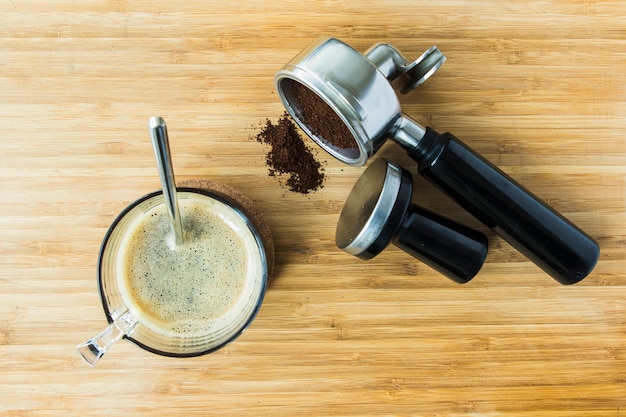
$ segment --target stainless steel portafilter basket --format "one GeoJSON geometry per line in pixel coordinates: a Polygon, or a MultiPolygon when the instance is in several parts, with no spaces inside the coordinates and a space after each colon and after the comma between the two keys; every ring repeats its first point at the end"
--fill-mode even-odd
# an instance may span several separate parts
{"type": "Polygon", "coordinates": [[[407,92],[420,85],[434,73],[446,59],[434,45],[414,62],[408,63],[393,46],[385,44],[376,45],[367,52],[365,57],[345,43],[333,38],[322,38],[304,50],[278,72],[276,76],[276,86],[284,105],[305,132],[323,148],[337,158],[350,165],[361,166],[375,153],[390,135],[401,142],[406,135],[422,137],[425,129],[401,114],[400,104],[390,82],[401,76],[407,79],[401,90],[407,92]],[[320,136],[306,120],[311,116],[302,112],[302,103],[294,92],[299,85],[304,85],[322,98],[339,117],[354,139],[354,147],[341,147],[334,144],[334,138],[320,136]]]}
{"type": "Polygon", "coordinates": [[[401,81],[400,92],[406,93],[427,80],[446,59],[436,47],[431,48],[415,61],[409,62],[392,46],[385,44],[375,45],[363,54],[335,38],[319,38],[290,61],[274,76],[278,93],[286,109],[308,135],[333,156],[350,165],[363,166],[389,137],[404,148],[418,164],[418,172],[562,284],[572,284],[580,281],[592,271],[599,257],[599,246],[593,239],[506,174],[450,133],[439,134],[431,128],[423,127],[401,111],[394,85],[401,81]],[[329,123],[338,125],[333,129],[325,129],[329,123]]]}

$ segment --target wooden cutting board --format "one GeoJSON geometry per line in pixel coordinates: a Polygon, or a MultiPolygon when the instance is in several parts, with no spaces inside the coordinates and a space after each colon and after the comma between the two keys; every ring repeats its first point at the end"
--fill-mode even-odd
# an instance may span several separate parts
{"type": "MultiPolygon", "coordinates": [[[[77,2],[24,0],[0,2],[0,347],[0,416],[126,415],[391,416],[621,416],[626,414],[626,225],[626,3],[617,1],[423,1],[204,2],[85,1],[77,2]],[[336,36],[362,52],[377,42],[389,42],[413,60],[434,43],[449,59],[425,85],[400,99],[404,111],[422,124],[454,133],[598,240],[602,256],[591,276],[569,288],[558,284],[416,174],[414,202],[487,233],[491,246],[484,269],[466,286],[453,283],[393,246],[366,263],[336,249],[334,229],[345,197],[364,168],[347,167],[314,147],[327,175],[324,188],[308,195],[290,192],[265,166],[266,147],[253,139],[267,119],[276,121],[284,111],[273,86],[273,75],[281,66],[320,35],[336,36]],[[94,370],[80,360],[74,347],[105,327],[94,274],[98,249],[107,227],[127,203],[160,187],[146,126],[153,114],[167,119],[177,179],[210,179],[237,188],[258,206],[273,231],[277,265],[259,316],[241,338],[216,354],[190,359],[172,359],[151,354],[127,342],[117,343],[94,370]]],[[[396,144],[388,143],[378,153],[415,173],[415,165],[396,144]]]]}

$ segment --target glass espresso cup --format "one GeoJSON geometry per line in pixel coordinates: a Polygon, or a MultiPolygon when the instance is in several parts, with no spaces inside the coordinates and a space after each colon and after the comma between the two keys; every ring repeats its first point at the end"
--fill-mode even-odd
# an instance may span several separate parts
{"type": "Polygon", "coordinates": [[[236,339],[251,323],[261,306],[268,280],[268,261],[262,238],[252,221],[236,203],[216,193],[196,188],[178,188],[178,199],[182,220],[184,243],[176,247],[162,192],[151,193],[130,204],[115,220],[105,235],[98,258],[98,287],[104,311],[109,324],[105,330],[90,340],[78,346],[78,352],[93,367],[114,342],[124,338],[150,352],[171,357],[189,357],[203,355],[217,350],[236,339]]]}

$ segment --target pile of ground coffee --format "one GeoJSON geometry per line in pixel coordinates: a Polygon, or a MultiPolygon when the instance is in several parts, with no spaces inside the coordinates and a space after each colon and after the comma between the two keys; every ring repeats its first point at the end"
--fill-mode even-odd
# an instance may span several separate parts
{"type": "Polygon", "coordinates": [[[302,84],[297,82],[291,82],[292,96],[299,107],[299,116],[301,120],[311,131],[315,136],[323,139],[327,143],[337,148],[346,149],[356,149],[357,145],[352,134],[346,125],[330,106],[320,97],[314,92],[302,84]]]}
{"type": "Polygon", "coordinates": [[[271,150],[267,153],[266,162],[269,167],[269,175],[285,174],[289,176],[284,184],[292,191],[305,194],[323,187],[325,176],[321,163],[316,160],[310,148],[306,146],[301,137],[296,126],[286,112],[275,125],[267,119],[261,132],[256,135],[256,141],[271,145],[271,150]]]}

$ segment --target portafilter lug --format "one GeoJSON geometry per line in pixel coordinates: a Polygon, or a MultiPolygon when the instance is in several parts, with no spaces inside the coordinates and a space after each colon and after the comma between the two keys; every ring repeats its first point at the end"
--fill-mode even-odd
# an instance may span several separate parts
{"type": "Polygon", "coordinates": [[[394,46],[382,43],[373,46],[364,54],[385,76],[391,82],[401,75],[405,75],[409,78],[403,85],[400,91],[402,94],[406,94],[421,85],[437,71],[446,60],[446,58],[443,54],[436,46],[432,46],[413,62],[409,62],[394,46]]]}

